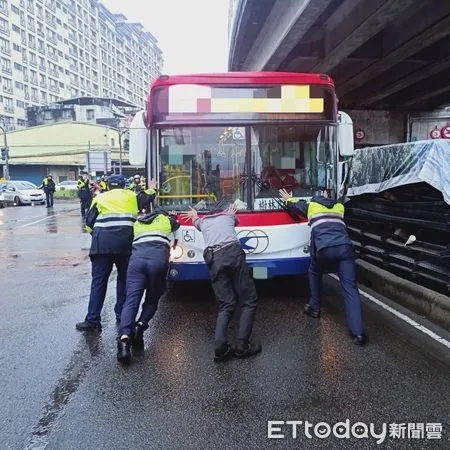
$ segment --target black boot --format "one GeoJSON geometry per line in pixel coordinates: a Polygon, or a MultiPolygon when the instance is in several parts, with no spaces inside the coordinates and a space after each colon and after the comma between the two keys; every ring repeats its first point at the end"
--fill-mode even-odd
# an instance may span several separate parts
{"type": "Polygon", "coordinates": [[[139,323],[136,326],[134,335],[133,335],[131,343],[133,350],[141,351],[144,350],[144,342],[143,338],[144,332],[144,325],[139,323]]]}
{"type": "Polygon", "coordinates": [[[234,356],[234,349],[230,344],[226,343],[222,344],[224,345],[216,345],[215,351],[214,362],[222,362],[226,361],[230,359],[234,356]]]}
{"type": "Polygon", "coordinates": [[[366,335],[362,334],[363,335],[354,335],[352,336],[353,340],[353,343],[356,345],[363,346],[367,343],[367,339],[366,335]]]}
{"type": "Polygon", "coordinates": [[[245,358],[253,356],[261,352],[262,348],[262,346],[258,344],[258,345],[250,343],[251,342],[247,341],[240,340],[234,353],[235,357],[238,358],[245,358]]]}
{"type": "Polygon", "coordinates": [[[319,318],[320,316],[320,310],[314,309],[308,304],[306,304],[304,308],[304,313],[310,317],[315,318],[319,318]]]}
{"type": "Polygon", "coordinates": [[[100,324],[95,324],[85,321],[76,324],[76,329],[79,331],[101,331],[102,328],[100,324]]]}
{"type": "Polygon", "coordinates": [[[131,359],[131,343],[129,338],[125,338],[119,338],[117,342],[117,358],[120,363],[127,365],[130,363],[131,359]]]}

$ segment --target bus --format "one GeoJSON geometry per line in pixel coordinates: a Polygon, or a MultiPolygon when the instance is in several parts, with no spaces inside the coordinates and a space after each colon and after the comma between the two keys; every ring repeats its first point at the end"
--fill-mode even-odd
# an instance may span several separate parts
{"type": "MultiPolygon", "coordinates": [[[[149,91],[147,109],[136,114],[131,123],[129,133],[129,159],[131,166],[146,167],[148,179],[157,179],[159,188],[158,203],[164,208],[181,212],[193,206],[201,217],[222,199],[237,204],[239,222],[237,233],[254,278],[265,279],[278,276],[306,274],[309,266],[310,232],[306,219],[291,213],[277,193],[281,187],[291,191],[296,199],[309,199],[322,187],[327,187],[337,196],[342,196],[353,150],[353,125],[348,115],[338,111],[334,83],[328,75],[273,72],[231,72],[220,74],[161,76],[153,81],[149,91]]],[[[207,279],[209,275],[203,259],[204,244],[201,233],[189,223],[182,221],[177,245],[172,251],[169,279],[182,281],[207,279]]]]}

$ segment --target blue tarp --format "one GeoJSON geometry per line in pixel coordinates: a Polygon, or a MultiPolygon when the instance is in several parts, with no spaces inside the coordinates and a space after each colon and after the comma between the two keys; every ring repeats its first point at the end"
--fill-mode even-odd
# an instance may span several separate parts
{"type": "Polygon", "coordinates": [[[413,142],[366,148],[356,150],[352,165],[347,196],[351,197],[363,194],[381,192],[401,186],[416,183],[425,182],[442,192],[445,202],[450,205],[450,140],[428,140],[413,142]]]}

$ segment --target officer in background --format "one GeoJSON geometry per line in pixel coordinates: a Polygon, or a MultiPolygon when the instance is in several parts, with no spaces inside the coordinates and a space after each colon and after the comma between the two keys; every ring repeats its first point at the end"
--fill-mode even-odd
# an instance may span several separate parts
{"type": "Polygon", "coordinates": [[[133,180],[130,185],[129,188],[131,190],[137,193],[141,191],[141,190],[145,190],[145,185],[141,179],[140,175],[136,174],[133,178],[133,180]]]}
{"type": "Polygon", "coordinates": [[[305,313],[311,317],[320,318],[320,300],[319,296],[322,274],[332,271],[337,271],[345,301],[347,324],[354,343],[358,345],[364,345],[367,341],[364,330],[362,315],[362,305],[356,279],[356,272],[355,255],[352,242],[347,232],[344,217],[345,208],[343,204],[330,198],[329,192],[325,189],[318,195],[313,196],[310,202],[304,200],[296,201],[292,199],[292,194],[281,188],[279,192],[290,208],[307,218],[311,227],[311,244],[310,248],[311,260],[309,271],[309,280],[311,295],[310,301],[305,307],[305,313]]]}
{"type": "Polygon", "coordinates": [[[108,189],[107,181],[107,177],[104,175],[103,175],[99,183],[100,188],[100,192],[106,192],[108,189]]]}
{"type": "Polygon", "coordinates": [[[43,189],[46,196],[46,204],[47,208],[52,207],[53,207],[54,202],[53,198],[55,190],[55,184],[53,180],[53,178],[51,174],[50,174],[45,178],[44,178],[41,184],[38,188],[39,189],[43,189]]]}
{"type": "Polygon", "coordinates": [[[152,211],[155,206],[154,202],[158,193],[156,180],[152,179],[149,183],[149,188],[140,190],[137,194],[138,205],[140,213],[148,213],[152,211]]]}
{"type": "Polygon", "coordinates": [[[157,310],[159,300],[166,290],[166,280],[169,267],[170,245],[170,237],[180,226],[174,213],[169,214],[161,208],[156,208],[152,213],[146,214],[138,218],[134,225],[134,238],[132,252],[127,273],[126,300],[122,311],[117,346],[117,359],[124,364],[128,364],[131,359],[131,349],[138,351],[144,349],[143,334],[157,310]],[[146,291],[146,295],[139,318],[136,323],[136,318],[144,291],[146,291]]]}
{"type": "Polygon", "coordinates": [[[84,173],[80,173],[79,177],[77,181],[77,187],[78,191],[79,189],[82,184],[84,180],[84,175],[85,175],[84,173]]]}
{"type": "Polygon", "coordinates": [[[108,180],[109,190],[96,196],[93,200],[86,218],[86,229],[93,234],[90,252],[90,257],[92,265],[92,277],[90,297],[87,314],[84,321],[76,324],[76,328],[81,331],[101,330],[101,314],[106,294],[108,281],[114,264],[118,270],[115,307],[116,321],[119,321],[125,299],[126,273],[133,240],[133,226],[138,212],[137,199],[135,193],[124,189],[126,179],[121,175],[111,175],[108,180]]]}
{"type": "Polygon", "coordinates": [[[261,351],[261,346],[253,344],[250,341],[258,299],[254,283],[245,259],[245,254],[240,245],[235,228],[239,220],[236,216],[237,208],[233,203],[227,207],[226,201],[220,201],[209,214],[199,218],[196,210],[192,208],[187,212],[182,214],[183,218],[192,220],[193,225],[202,233],[206,248],[203,255],[209,271],[213,288],[218,304],[219,309],[215,332],[215,362],[224,361],[234,356],[238,358],[244,358],[255,355],[261,351]],[[227,341],[228,328],[237,303],[236,295],[240,303],[241,308],[236,350],[227,341]]]}
{"type": "Polygon", "coordinates": [[[85,217],[90,205],[92,198],[91,188],[88,175],[84,173],[82,176],[81,174],[77,183],[77,187],[80,200],[81,214],[83,218],[85,217]]]}
{"type": "Polygon", "coordinates": [[[94,198],[101,193],[101,190],[99,181],[95,180],[93,180],[90,185],[91,193],[92,197],[94,198]]]}

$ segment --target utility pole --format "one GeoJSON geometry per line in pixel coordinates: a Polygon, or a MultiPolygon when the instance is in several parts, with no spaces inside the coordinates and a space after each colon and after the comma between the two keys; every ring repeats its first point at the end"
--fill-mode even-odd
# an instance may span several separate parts
{"type": "Polygon", "coordinates": [[[118,132],[119,138],[119,174],[122,174],[122,134],[120,130],[119,129],[119,134],[118,132]]]}
{"type": "Polygon", "coordinates": [[[9,174],[9,150],[7,140],[7,133],[4,127],[0,125],[0,129],[3,133],[4,139],[4,146],[2,150],[2,158],[3,160],[3,155],[5,155],[4,160],[5,160],[4,169],[4,178],[8,180],[10,179],[9,174]]]}
{"type": "Polygon", "coordinates": [[[123,128],[118,130],[119,140],[119,167],[121,175],[122,173],[123,153],[124,149],[125,151],[123,144],[124,144],[123,140],[123,136],[126,135],[129,130],[127,129],[129,128],[123,128]]]}
{"type": "Polygon", "coordinates": [[[120,121],[121,123],[121,118],[117,118],[117,124],[116,126],[118,134],[119,140],[119,173],[122,174],[123,156],[123,151],[125,150],[123,144],[124,144],[123,137],[125,135],[129,132],[129,128],[126,126],[121,126],[120,121]]]}
{"type": "Polygon", "coordinates": [[[121,120],[118,116],[116,119],[116,128],[118,133],[119,147],[119,174],[122,174],[122,135],[120,127],[120,124],[121,120]]]}

